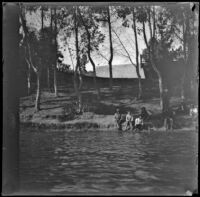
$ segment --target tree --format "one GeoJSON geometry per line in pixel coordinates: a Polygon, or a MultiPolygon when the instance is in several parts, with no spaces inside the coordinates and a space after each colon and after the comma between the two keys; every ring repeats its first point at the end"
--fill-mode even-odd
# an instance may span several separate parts
{"type": "MultiPolygon", "coordinates": [[[[52,58],[45,59],[48,60],[43,62],[46,62],[44,70],[42,71],[41,78],[42,79],[41,82],[43,85],[43,79],[46,79],[46,83],[44,83],[48,88],[50,91],[50,72],[49,67],[50,67],[49,65],[50,61],[47,61],[52,58]]],[[[47,11],[49,11],[49,10],[48,6],[45,5],[41,5],[39,9],[40,9],[41,13],[41,34],[45,33],[43,32],[44,28],[46,28],[45,23],[47,21],[47,17],[48,17],[47,11]]],[[[49,39],[52,34],[52,32],[51,31],[47,31],[49,32],[45,32],[49,34],[50,35],[46,35],[45,38],[49,37],[48,39],[49,43],[51,43],[51,39],[49,39]]],[[[50,47],[48,43],[44,43],[47,44],[49,48],[50,47]]],[[[52,16],[51,18],[51,23],[52,23],[52,16]]],[[[51,25],[50,23],[50,27],[52,27],[52,24],[51,25]]],[[[48,52],[50,52],[49,49],[48,52]]],[[[44,52],[45,54],[45,51],[44,52]]]]}
{"type": "MultiPolygon", "coordinates": [[[[62,8],[60,15],[61,16],[60,27],[62,34],[62,40],[65,46],[69,52],[70,59],[74,68],[74,87],[79,105],[79,110],[81,113],[82,98],[81,94],[81,90],[83,85],[83,80],[82,76],[84,72],[87,72],[85,67],[89,60],[96,72],[96,66],[92,57],[92,52],[97,51],[100,43],[102,43],[105,36],[99,31],[99,25],[97,19],[96,21],[96,16],[98,12],[95,7],[77,6],[72,6],[67,8],[66,7],[62,8]],[[75,39],[75,45],[69,40],[72,40],[75,39]],[[73,65],[76,60],[76,66],[73,65]]],[[[97,92],[97,97],[100,93],[100,89],[98,87],[97,83],[94,82],[97,92]]],[[[94,76],[94,81],[96,78],[95,73],[94,76]]]]}
{"type": "Polygon", "coordinates": [[[141,12],[140,11],[139,19],[143,25],[142,30],[145,43],[148,50],[148,60],[153,69],[157,75],[159,85],[160,99],[160,104],[162,111],[164,111],[166,106],[163,99],[163,89],[168,86],[167,81],[168,80],[164,80],[165,74],[166,73],[162,70],[170,63],[170,51],[172,44],[172,37],[174,29],[172,28],[171,23],[171,18],[170,14],[166,8],[164,7],[160,7],[156,10],[150,6],[151,7],[142,7],[140,8],[141,12]],[[145,23],[147,23],[149,29],[150,35],[149,42],[147,39],[146,32],[145,23]]]}
{"type": "MultiPolygon", "coordinates": [[[[135,46],[135,50],[136,64],[133,64],[131,59],[132,65],[136,67],[136,71],[138,78],[138,99],[141,99],[142,95],[142,90],[141,77],[139,69],[139,58],[138,35],[137,28],[138,16],[138,11],[136,7],[132,7],[120,6],[121,7],[117,7],[117,14],[122,20],[122,25],[127,28],[129,28],[132,21],[132,25],[132,26],[134,34],[135,46]],[[132,15],[132,20],[131,22],[129,18],[127,17],[131,15],[132,15]]],[[[126,52],[127,54],[127,49],[126,52]]],[[[130,59],[132,58],[128,58],[130,59]]]]}
{"type": "MultiPolygon", "coordinates": [[[[20,41],[20,55],[21,63],[22,65],[25,61],[25,63],[27,66],[26,74],[27,80],[27,95],[30,95],[31,91],[31,84],[32,68],[29,61],[28,62],[27,55],[28,51],[27,50],[27,45],[24,41],[23,39],[20,41]]],[[[28,12],[36,11],[37,8],[34,6],[27,7],[23,6],[23,9],[21,9],[24,19],[26,14],[28,12]]],[[[20,32],[20,36],[22,36],[22,38],[23,38],[23,34],[21,30],[20,32]]]]}
{"type": "Polygon", "coordinates": [[[83,83],[82,73],[84,72],[84,68],[87,61],[87,58],[85,58],[86,50],[81,42],[81,36],[83,31],[82,26],[80,21],[80,17],[77,10],[79,8],[76,6],[67,6],[69,7],[64,7],[57,12],[57,17],[59,25],[59,29],[62,33],[62,40],[64,44],[68,49],[70,53],[70,55],[71,61],[73,65],[73,58],[75,59],[76,63],[74,70],[74,74],[73,79],[74,89],[77,97],[78,111],[82,113],[82,96],[81,91],[83,83]],[[70,45],[68,40],[71,38],[75,39],[73,42],[72,46],[70,45]]]}
{"type": "Polygon", "coordinates": [[[40,32],[32,31],[27,27],[25,14],[23,10],[23,6],[21,4],[20,6],[20,16],[22,28],[23,28],[24,36],[23,42],[25,43],[26,49],[26,60],[30,66],[31,66],[34,71],[36,75],[37,85],[36,95],[35,106],[35,110],[36,112],[40,110],[40,105],[41,87],[41,75],[44,65],[45,65],[43,61],[44,61],[43,54],[44,50],[43,49],[43,38],[44,40],[43,30],[40,30],[40,32]]]}
{"type": "Polygon", "coordinates": [[[90,53],[96,49],[97,51],[98,49],[99,44],[103,42],[104,40],[105,35],[102,34],[98,29],[99,29],[99,25],[95,23],[94,16],[94,14],[92,10],[92,7],[87,7],[84,11],[82,7],[82,9],[84,16],[84,18],[81,13],[80,8],[78,10],[80,17],[82,23],[85,28],[87,37],[87,39],[85,39],[85,35],[83,33],[82,37],[83,41],[81,41],[86,43],[88,57],[90,62],[92,65],[93,69],[93,73],[94,85],[97,92],[97,97],[99,101],[100,99],[100,90],[97,83],[96,78],[96,66],[93,59],[90,53]]]}
{"type": "MultiPolygon", "coordinates": [[[[51,7],[50,9],[50,32],[51,42],[52,44],[52,38],[53,40],[52,36],[53,38],[53,11],[51,7]]],[[[50,70],[51,66],[50,68],[51,63],[47,65],[47,86],[50,91],[50,74],[51,68],[50,70]]]]}
{"type": "Polygon", "coordinates": [[[109,86],[110,90],[112,90],[113,82],[112,64],[113,58],[113,47],[112,30],[112,24],[111,20],[112,12],[112,7],[110,6],[101,6],[103,7],[97,6],[99,7],[93,7],[93,9],[96,14],[96,16],[95,17],[97,22],[102,22],[100,23],[104,26],[108,26],[109,44],[109,48],[110,56],[109,58],[105,58],[99,51],[99,55],[100,55],[104,58],[108,60],[109,70],[110,79],[109,80],[109,86]]]}
{"type": "Polygon", "coordinates": [[[109,36],[110,52],[109,66],[110,78],[110,90],[112,90],[112,84],[113,86],[112,77],[113,79],[112,69],[113,53],[113,47],[112,38],[112,34],[111,29],[112,29],[111,25],[110,14],[110,9],[108,5],[107,10],[107,17],[109,32],[109,36]]]}
{"type": "Polygon", "coordinates": [[[78,111],[81,112],[82,112],[82,97],[81,90],[82,84],[81,86],[82,80],[81,74],[80,61],[79,47],[78,30],[79,25],[78,21],[79,22],[77,18],[78,18],[77,7],[77,5],[74,10],[74,22],[75,38],[76,55],[76,65],[74,75],[74,82],[75,90],[78,100],[78,111]],[[79,72],[79,75],[80,83],[78,87],[77,80],[77,76],[79,72]]]}
{"type": "MultiPolygon", "coordinates": [[[[25,71],[27,82],[27,95],[30,95],[31,91],[31,66],[29,63],[29,61],[26,61],[26,47],[24,43],[22,42],[20,42],[19,45],[20,53],[19,51],[20,55],[20,63],[21,67],[24,65],[26,65],[25,71]]],[[[23,37],[21,34],[20,35],[23,37]]]]}
{"type": "MultiPolygon", "coordinates": [[[[52,78],[53,83],[53,87],[55,96],[58,96],[57,79],[58,60],[59,52],[58,35],[61,30],[62,30],[63,26],[66,23],[63,23],[63,18],[65,18],[66,13],[64,13],[62,12],[62,8],[58,8],[54,7],[55,8],[49,7],[45,8],[48,9],[50,8],[50,14],[48,20],[50,20],[50,24],[49,28],[50,30],[48,35],[51,49],[50,53],[51,55],[52,56],[47,59],[49,59],[49,63],[46,65],[47,73],[47,83],[49,90],[50,88],[50,81],[51,71],[53,71],[52,75],[53,79],[52,78]]],[[[64,11],[69,11],[67,10],[66,10],[64,11]]]]}
{"type": "Polygon", "coordinates": [[[174,35],[176,39],[178,39],[182,46],[182,56],[184,60],[183,69],[183,74],[181,82],[181,97],[184,99],[187,94],[191,96],[191,92],[193,81],[196,77],[195,74],[197,71],[197,53],[194,53],[198,51],[197,45],[194,44],[197,43],[198,38],[198,25],[194,24],[197,23],[197,18],[199,13],[198,9],[198,5],[196,3],[196,7],[192,12],[192,7],[190,7],[190,3],[186,3],[176,7],[177,6],[171,7],[169,7],[168,10],[171,14],[172,19],[172,23],[174,30],[174,35]],[[194,63],[194,59],[196,59],[195,61],[194,63]]]}
{"type": "Polygon", "coordinates": [[[137,32],[136,28],[137,30],[136,23],[136,11],[134,7],[132,8],[133,22],[133,27],[135,39],[136,55],[136,70],[138,78],[138,84],[139,90],[138,95],[138,99],[141,99],[142,95],[142,89],[141,80],[141,76],[139,70],[139,54],[138,43],[137,32]]]}
{"type": "Polygon", "coordinates": [[[56,8],[54,8],[54,32],[53,30],[54,34],[53,32],[54,37],[53,35],[54,50],[54,60],[53,64],[54,66],[53,65],[54,75],[54,92],[56,97],[58,96],[57,83],[57,44],[58,46],[57,41],[57,33],[58,35],[57,28],[57,17],[56,8]]]}

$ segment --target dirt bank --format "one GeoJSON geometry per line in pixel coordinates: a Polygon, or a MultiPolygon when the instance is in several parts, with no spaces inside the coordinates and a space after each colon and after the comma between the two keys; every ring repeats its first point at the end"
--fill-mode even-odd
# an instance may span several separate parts
{"type": "MultiPolygon", "coordinates": [[[[73,120],[68,120],[67,116],[64,112],[64,107],[71,104],[71,101],[75,100],[75,96],[73,91],[65,92],[61,90],[58,97],[55,97],[53,93],[43,91],[41,97],[41,110],[35,114],[34,107],[34,99],[35,95],[33,95],[21,98],[20,103],[20,119],[21,125],[28,127],[42,128],[53,129],[90,129],[115,129],[116,127],[113,116],[115,112],[116,108],[120,108],[121,112],[125,115],[128,109],[135,115],[139,114],[141,106],[145,106],[151,115],[151,121],[155,129],[162,130],[163,125],[163,121],[159,105],[159,99],[155,97],[151,97],[141,100],[134,99],[134,95],[130,94],[130,90],[128,86],[126,90],[119,87],[114,87],[114,89],[111,93],[107,88],[101,88],[101,102],[96,102],[96,96],[93,91],[89,90],[82,91],[84,102],[88,107],[87,111],[81,115],[77,115],[73,120]]],[[[188,115],[176,115],[174,123],[174,129],[181,129],[186,128],[190,130],[195,129],[197,125],[197,121],[188,115]]],[[[171,98],[170,105],[174,108],[176,108],[180,102],[180,98],[171,98]]]]}

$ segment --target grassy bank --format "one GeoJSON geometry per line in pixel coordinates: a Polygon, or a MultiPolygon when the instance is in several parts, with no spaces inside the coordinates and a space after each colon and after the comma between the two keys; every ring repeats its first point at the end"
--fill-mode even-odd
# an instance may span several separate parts
{"type": "MultiPolygon", "coordinates": [[[[163,120],[160,115],[161,113],[159,104],[159,100],[157,96],[153,90],[145,91],[146,95],[142,100],[137,100],[133,90],[133,87],[131,86],[124,88],[117,86],[114,87],[113,91],[110,91],[106,88],[101,88],[101,102],[97,102],[97,98],[94,90],[91,89],[82,91],[83,97],[83,102],[87,107],[87,111],[81,115],[76,115],[73,120],[68,120],[67,115],[63,112],[66,105],[70,106],[73,100],[77,99],[72,88],[63,86],[59,86],[59,96],[55,97],[53,93],[50,93],[46,91],[43,91],[41,97],[41,110],[35,114],[34,107],[35,94],[26,97],[22,97],[20,101],[20,121],[23,126],[41,128],[66,129],[113,129],[116,127],[114,122],[113,115],[115,112],[116,108],[120,108],[121,112],[125,115],[128,109],[135,115],[140,114],[140,109],[143,105],[151,114],[151,121],[156,129],[162,129],[163,124],[163,120]]],[[[197,122],[192,119],[189,115],[177,115],[175,118],[175,123],[174,125],[175,129],[187,128],[190,129],[195,129],[197,122]]],[[[180,98],[176,98],[172,97],[170,101],[170,105],[174,108],[178,107],[180,102],[180,98]]]]}

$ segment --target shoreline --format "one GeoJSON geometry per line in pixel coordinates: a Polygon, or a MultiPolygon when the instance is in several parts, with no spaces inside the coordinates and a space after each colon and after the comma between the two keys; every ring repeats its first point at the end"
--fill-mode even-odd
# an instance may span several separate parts
{"type": "MultiPolygon", "coordinates": [[[[126,89],[122,89],[118,86],[111,94],[108,89],[101,90],[104,95],[101,100],[101,102],[97,102],[95,96],[91,93],[91,89],[83,93],[85,98],[91,98],[90,102],[86,100],[84,102],[87,106],[86,110],[83,114],[70,117],[68,112],[70,107],[73,103],[70,101],[74,100],[74,93],[72,92],[66,93],[61,91],[59,97],[55,97],[53,93],[45,92],[47,91],[42,92],[41,97],[41,110],[35,113],[34,105],[34,101],[35,95],[31,95],[20,99],[20,125],[27,128],[34,128],[37,132],[37,129],[52,129],[81,130],[117,130],[117,128],[114,119],[114,114],[117,108],[119,108],[123,116],[126,115],[127,111],[131,111],[133,116],[140,114],[141,107],[145,107],[151,116],[150,121],[154,130],[164,130],[163,127],[164,122],[161,111],[159,98],[153,97],[146,100],[138,100],[132,95],[130,95],[130,89],[127,87],[126,89]]],[[[196,130],[198,127],[198,120],[190,116],[189,117],[189,113],[183,114],[177,113],[174,117],[174,130],[196,130]]],[[[170,106],[176,110],[179,106],[181,102],[181,98],[177,97],[172,97],[170,100],[170,106]]]]}
{"type": "MultiPolygon", "coordinates": [[[[46,129],[55,130],[61,130],[66,129],[67,131],[74,130],[78,131],[85,130],[110,130],[114,130],[118,131],[114,121],[108,121],[114,116],[109,115],[105,116],[102,118],[97,119],[99,120],[87,119],[76,119],[71,121],[67,121],[61,122],[57,119],[43,120],[38,119],[34,121],[31,120],[27,121],[20,121],[20,125],[24,128],[41,129],[48,130],[46,129]]],[[[188,124],[181,125],[183,124],[178,124],[183,126],[174,127],[173,131],[187,131],[198,130],[198,122],[193,120],[191,122],[191,117],[188,116],[188,120],[186,122],[186,119],[180,117],[177,121],[181,122],[188,123],[188,124]]],[[[149,130],[152,131],[165,131],[165,130],[162,124],[161,126],[154,126],[149,130]]]]}

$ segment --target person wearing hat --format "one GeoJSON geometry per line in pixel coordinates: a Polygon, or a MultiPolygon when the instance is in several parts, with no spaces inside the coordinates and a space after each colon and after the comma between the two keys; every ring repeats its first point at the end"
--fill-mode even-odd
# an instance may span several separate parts
{"type": "Polygon", "coordinates": [[[141,117],[144,121],[149,120],[149,114],[144,106],[143,108],[142,106],[141,111],[140,117],[141,115],[141,117]]]}

